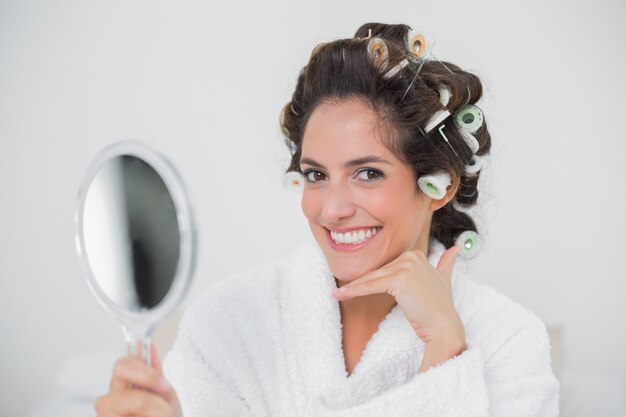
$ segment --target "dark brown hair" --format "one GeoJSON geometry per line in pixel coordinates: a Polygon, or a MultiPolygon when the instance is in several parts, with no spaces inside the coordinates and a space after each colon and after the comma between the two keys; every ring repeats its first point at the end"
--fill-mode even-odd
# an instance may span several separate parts
{"type": "MultiPolygon", "coordinates": [[[[451,175],[452,185],[460,184],[454,199],[433,214],[430,235],[448,247],[454,245],[459,234],[466,230],[477,231],[474,222],[468,214],[453,207],[454,200],[463,208],[474,205],[478,197],[477,183],[480,172],[472,175],[465,174],[465,166],[471,160],[472,152],[464,140],[458,124],[447,123],[445,133],[456,154],[441,137],[437,128],[425,134],[424,127],[438,110],[446,109],[453,114],[464,105],[476,103],[482,97],[482,85],[478,77],[449,62],[415,58],[408,52],[407,39],[412,27],[402,24],[366,23],[357,30],[354,38],[336,40],[316,46],[311,55],[309,62],[300,72],[292,99],[282,108],[280,124],[292,156],[287,172],[298,171],[304,131],[309,118],[317,106],[325,101],[361,100],[371,106],[386,127],[386,134],[382,138],[385,144],[400,160],[411,166],[417,183],[417,178],[445,170],[451,175]],[[374,37],[383,39],[388,51],[388,65],[382,65],[379,60],[373,60],[367,50],[369,41],[374,37]],[[441,105],[438,91],[441,86],[447,88],[451,94],[450,100],[445,108],[441,105]],[[405,58],[410,62],[392,77],[384,78],[384,74],[405,58]]],[[[489,152],[492,142],[484,120],[482,125],[474,135],[480,146],[476,154],[480,156],[489,152]]]]}

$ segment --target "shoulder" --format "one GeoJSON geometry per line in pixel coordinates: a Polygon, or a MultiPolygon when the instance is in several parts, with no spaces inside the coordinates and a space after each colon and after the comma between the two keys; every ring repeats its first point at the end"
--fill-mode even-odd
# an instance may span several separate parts
{"type": "Polygon", "coordinates": [[[247,319],[250,315],[261,311],[265,311],[273,305],[281,272],[284,267],[284,259],[278,259],[258,266],[239,271],[221,279],[204,290],[191,304],[186,310],[180,325],[181,329],[190,330],[199,327],[204,329],[230,326],[234,322],[247,319]]]}
{"type": "Polygon", "coordinates": [[[216,318],[220,321],[236,320],[250,313],[255,314],[257,310],[266,311],[276,306],[280,283],[282,279],[288,276],[293,267],[314,250],[309,242],[304,242],[294,247],[285,255],[257,266],[235,272],[211,285],[199,295],[187,309],[181,323],[192,327],[198,321],[206,321],[211,314],[219,314],[216,318]]]}
{"type": "Polygon", "coordinates": [[[198,296],[185,311],[180,323],[177,339],[184,339],[191,343],[205,356],[227,356],[245,348],[255,349],[262,344],[274,344],[280,335],[280,288],[282,280],[289,277],[289,271],[307,249],[301,244],[292,249],[289,253],[277,259],[236,272],[211,285],[198,296]]]}
{"type": "Polygon", "coordinates": [[[527,349],[535,348],[541,351],[550,351],[547,329],[542,320],[532,311],[490,286],[465,279],[462,299],[459,303],[461,307],[459,313],[465,326],[468,343],[481,347],[486,361],[505,345],[511,345],[515,344],[527,349]]]}
{"type": "Polygon", "coordinates": [[[232,394],[236,397],[242,397],[246,387],[245,381],[257,372],[256,365],[266,363],[261,359],[266,358],[276,344],[277,308],[277,293],[276,288],[283,262],[279,259],[254,267],[245,269],[232,274],[211,285],[198,296],[185,311],[179,324],[177,337],[172,348],[164,359],[163,368],[167,377],[179,391],[185,391],[187,398],[204,389],[209,389],[220,395],[232,394]],[[209,388],[197,388],[193,384],[210,384],[209,388]]]}

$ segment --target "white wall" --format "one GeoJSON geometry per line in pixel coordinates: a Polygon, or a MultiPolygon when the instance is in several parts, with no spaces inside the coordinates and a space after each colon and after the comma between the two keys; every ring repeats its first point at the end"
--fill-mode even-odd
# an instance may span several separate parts
{"type": "MultiPolygon", "coordinates": [[[[622,127],[626,93],[625,3],[616,1],[502,2],[497,0],[417,2],[405,0],[313,1],[226,2],[145,0],[69,1],[3,0],[0,4],[0,374],[0,415],[23,416],[48,396],[65,361],[77,354],[105,348],[122,349],[122,335],[115,321],[99,306],[83,281],[73,243],[73,215],[77,189],[90,161],[103,146],[123,138],[140,138],[170,157],[187,181],[197,213],[201,248],[193,295],[235,271],[279,257],[309,234],[297,197],[282,190],[282,173],[287,157],[277,119],[282,105],[290,98],[298,72],[317,43],[351,35],[362,23],[373,21],[406,23],[437,40],[435,54],[481,76],[486,86],[482,103],[493,139],[492,157],[481,178],[483,191],[479,222],[487,240],[482,256],[471,265],[479,278],[539,314],[550,325],[563,325],[564,367],[580,375],[595,375],[624,382],[626,374],[626,283],[621,265],[626,229],[626,201],[622,179],[625,135],[622,127]]],[[[610,406],[603,416],[620,413],[617,407],[610,406]]]]}

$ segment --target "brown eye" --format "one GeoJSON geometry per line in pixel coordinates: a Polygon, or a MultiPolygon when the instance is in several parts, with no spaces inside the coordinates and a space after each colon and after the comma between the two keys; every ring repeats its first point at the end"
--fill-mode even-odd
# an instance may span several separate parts
{"type": "Polygon", "coordinates": [[[383,173],[378,170],[374,169],[368,169],[370,168],[366,169],[360,170],[358,174],[359,178],[364,180],[365,181],[372,182],[377,180],[383,177],[383,173]]]}
{"type": "Polygon", "coordinates": [[[316,182],[324,180],[326,176],[322,172],[315,170],[306,170],[303,174],[307,182],[312,183],[316,183],[316,182]]]}

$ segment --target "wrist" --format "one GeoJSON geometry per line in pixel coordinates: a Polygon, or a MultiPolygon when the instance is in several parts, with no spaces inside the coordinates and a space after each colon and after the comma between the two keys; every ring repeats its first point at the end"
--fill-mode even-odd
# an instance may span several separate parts
{"type": "Polygon", "coordinates": [[[453,318],[434,326],[430,334],[431,337],[425,345],[438,346],[439,348],[443,348],[450,347],[448,348],[462,347],[466,344],[465,331],[463,323],[458,315],[453,318]]]}
{"type": "Polygon", "coordinates": [[[419,372],[424,372],[432,367],[440,364],[461,354],[467,347],[465,343],[447,344],[441,346],[431,343],[426,344],[419,372]]]}
{"type": "Polygon", "coordinates": [[[467,349],[467,344],[462,324],[460,328],[456,327],[448,330],[439,332],[437,336],[425,344],[424,352],[420,372],[424,372],[431,367],[439,364],[447,360],[457,356],[467,349]]]}

